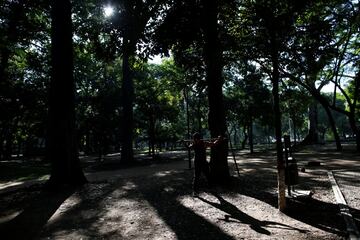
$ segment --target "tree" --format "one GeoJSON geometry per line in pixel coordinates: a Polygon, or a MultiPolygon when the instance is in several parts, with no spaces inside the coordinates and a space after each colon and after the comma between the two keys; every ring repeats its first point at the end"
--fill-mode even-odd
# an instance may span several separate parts
{"type": "MultiPolygon", "coordinates": [[[[219,29],[222,27],[218,24],[218,15],[223,2],[217,1],[177,1],[169,10],[162,24],[157,30],[157,34],[155,38],[157,45],[156,49],[163,52],[172,49],[175,53],[175,62],[176,60],[177,52],[192,50],[197,50],[192,52],[199,52],[202,65],[203,71],[205,70],[205,81],[209,108],[208,119],[208,124],[211,136],[215,137],[226,134],[226,125],[223,101],[222,87],[224,82],[222,75],[223,64],[222,60],[223,50],[221,46],[220,35],[219,29]]],[[[222,144],[215,148],[212,148],[210,164],[211,168],[211,174],[216,182],[226,182],[229,176],[229,171],[227,161],[227,152],[228,154],[227,144],[222,144]]],[[[202,77],[196,80],[202,82],[202,77]]]]}
{"type": "MultiPolygon", "coordinates": [[[[225,136],[227,131],[223,98],[222,87],[224,82],[222,75],[223,64],[222,59],[222,51],[219,36],[218,18],[217,18],[219,6],[217,1],[207,1],[203,0],[203,20],[202,28],[204,32],[204,59],[206,70],[206,78],[208,95],[209,107],[208,121],[210,133],[213,138],[220,135],[225,136]]],[[[229,177],[229,172],[227,160],[228,150],[228,145],[224,143],[211,149],[210,169],[212,177],[218,182],[225,182],[229,177]]]]}
{"type": "Polygon", "coordinates": [[[20,150],[23,141],[27,141],[30,137],[28,133],[34,132],[33,124],[27,121],[27,110],[31,111],[28,107],[32,108],[34,114],[30,117],[35,121],[40,121],[37,117],[42,113],[44,104],[40,104],[44,87],[41,86],[44,78],[37,74],[46,69],[40,62],[46,63],[46,51],[47,29],[47,4],[43,1],[38,1],[29,3],[26,1],[2,1],[0,9],[0,30],[2,33],[0,40],[0,111],[8,113],[0,115],[0,160],[4,158],[10,159],[15,142],[20,150]],[[35,85],[39,85],[39,90],[38,95],[34,94],[34,99],[29,98],[35,85]],[[39,106],[28,104],[31,101],[22,101],[25,99],[38,100],[39,106]]]}
{"type": "MultiPolygon", "coordinates": [[[[308,114],[308,110],[309,104],[311,100],[307,93],[306,89],[302,89],[295,85],[290,83],[288,83],[282,91],[282,111],[289,116],[289,120],[291,120],[292,124],[292,132],[295,146],[297,143],[298,135],[299,130],[303,128],[305,123],[306,123],[305,119],[308,114]]],[[[291,126],[289,126],[289,130],[288,135],[291,136],[291,126]]]]}
{"type": "Polygon", "coordinates": [[[75,84],[73,74],[73,57],[72,34],[71,5],[70,1],[65,1],[55,0],[51,2],[51,17],[52,21],[51,26],[51,68],[51,79],[49,93],[49,102],[47,142],[47,156],[51,161],[52,165],[50,178],[48,182],[50,186],[54,186],[66,184],[71,185],[80,185],[87,182],[81,168],[77,150],[77,144],[75,122],[75,84]]]}
{"type": "Polygon", "coordinates": [[[301,12],[306,5],[308,1],[296,2],[289,2],[277,0],[260,0],[258,1],[245,1],[242,6],[240,15],[242,18],[238,24],[234,25],[232,34],[241,41],[241,45],[246,52],[247,58],[257,62],[261,69],[267,73],[272,84],[273,106],[277,156],[278,182],[278,206],[280,211],[284,211],[286,206],[285,193],[285,169],[282,148],[281,116],[279,92],[279,84],[281,79],[280,70],[287,44],[293,30],[293,24],[299,12],[301,12]],[[237,29],[241,34],[235,33],[237,29]]]}
{"type": "MultiPolygon", "coordinates": [[[[309,91],[309,92],[322,106],[326,112],[336,141],[337,149],[341,150],[340,140],[332,113],[330,109],[335,110],[347,116],[351,127],[355,135],[359,129],[357,126],[354,116],[355,109],[353,103],[357,101],[350,98],[344,90],[340,83],[342,79],[349,79],[349,75],[343,73],[350,64],[356,65],[356,57],[353,53],[357,50],[355,42],[359,33],[353,29],[357,26],[357,9],[351,1],[344,0],[344,1],[317,2],[309,5],[308,10],[304,12],[304,15],[298,23],[296,40],[293,45],[293,49],[291,55],[294,61],[288,65],[288,69],[293,69],[296,64],[295,75],[285,71],[284,75],[309,91]],[[338,90],[345,96],[350,107],[348,112],[336,106],[336,91],[338,90]],[[321,91],[321,89],[330,82],[334,83],[334,99],[331,104],[321,91]],[[300,56],[295,52],[301,52],[300,56]]],[[[360,138],[357,142],[357,149],[360,149],[360,138]]],[[[356,73],[355,76],[350,76],[356,83],[356,73]]]]}
{"type": "Polygon", "coordinates": [[[161,146],[161,141],[175,140],[177,136],[174,130],[178,128],[175,123],[179,121],[178,117],[179,113],[177,109],[179,105],[180,94],[179,83],[182,76],[178,69],[174,65],[173,61],[164,61],[161,65],[145,64],[138,64],[136,76],[135,74],[136,83],[135,88],[137,92],[135,103],[135,112],[137,117],[136,121],[140,133],[142,128],[147,132],[149,145],[149,153],[154,159],[155,155],[155,147],[156,143],[161,146]]]}
{"type": "MultiPolygon", "coordinates": [[[[123,113],[122,126],[123,124],[122,133],[121,161],[125,163],[131,163],[133,160],[133,144],[134,114],[133,110],[134,100],[133,63],[134,65],[137,55],[136,50],[141,48],[140,45],[144,42],[148,42],[147,35],[150,21],[156,22],[157,18],[155,16],[163,7],[163,0],[150,0],[144,1],[138,0],[132,1],[114,0],[113,2],[119,9],[118,14],[114,18],[111,25],[108,29],[112,43],[116,46],[120,45],[119,39],[121,39],[122,69],[122,109],[123,113]]],[[[146,54],[146,49],[141,53],[144,57],[146,54]]]]}
{"type": "MultiPolygon", "coordinates": [[[[307,9],[302,15],[295,25],[296,30],[293,44],[290,51],[290,57],[289,69],[299,69],[303,74],[302,80],[297,79],[297,82],[301,82],[301,87],[305,85],[317,102],[321,104],[328,116],[330,125],[334,135],[337,149],[339,151],[342,149],[339,136],[336,128],[334,119],[328,105],[323,100],[318,98],[317,95],[321,95],[321,89],[327,81],[322,81],[322,83],[318,84],[320,78],[321,81],[321,73],[328,63],[329,64],[337,51],[336,49],[338,43],[334,44],[334,39],[336,39],[335,30],[336,28],[331,20],[332,11],[337,11],[333,9],[339,9],[339,1],[324,2],[320,1],[309,5],[307,9]],[[316,11],[316,17],[314,14],[316,11]]],[[[307,144],[318,143],[319,140],[317,126],[317,103],[313,102],[309,108],[309,116],[310,124],[309,133],[303,142],[307,144]]]]}
{"type": "Polygon", "coordinates": [[[245,138],[243,144],[243,148],[246,141],[249,140],[249,144],[250,152],[253,153],[253,126],[256,120],[259,120],[259,123],[272,127],[272,123],[270,119],[273,117],[268,109],[272,107],[271,102],[271,93],[268,88],[268,87],[264,82],[264,75],[260,71],[256,69],[256,66],[252,65],[245,61],[244,63],[236,63],[231,65],[226,75],[229,79],[226,88],[226,99],[227,103],[226,105],[228,109],[227,116],[234,115],[234,117],[244,128],[244,132],[245,138]]]}

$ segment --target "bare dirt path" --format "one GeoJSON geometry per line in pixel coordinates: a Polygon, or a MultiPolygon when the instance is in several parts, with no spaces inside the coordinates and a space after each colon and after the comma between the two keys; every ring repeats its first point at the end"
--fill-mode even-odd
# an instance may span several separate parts
{"type": "MultiPolygon", "coordinates": [[[[299,167],[305,166],[305,172],[300,174],[300,183],[296,188],[312,190],[314,194],[311,199],[289,199],[287,213],[280,213],[277,209],[275,156],[272,152],[251,155],[238,152],[237,159],[240,170],[240,178],[235,174],[232,157],[228,157],[234,179],[228,188],[217,187],[212,189],[206,189],[196,198],[191,196],[192,171],[187,169],[186,159],[159,164],[109,171],[88,172],[87,177],[91,182],[78,191],[54,195],[41,195],[37,188],[27,192],[17,192],[18,199],[25,194],[36,198],[36,204],[25,204],[23,208],[13,205],[17,210],[12,213],[5,224],[13,226],[12,230],[18,232],[1,239],[29,239],[23,234],[27,231],[38,239],[188,239],[346,239],[344,222],[340,215],[326,173],[327,169],[347,169],[360,166],[359,161],[353,153],[338,153],[325,150],[325,152],[304,151],[295,155],[299,162],[299,167]],[[321,167],[307,167],[307,162],[311,160],[321,161],[321,167]],[[32,221],[34,226],[26,228],[23,225],[32,221]],[[43,221],[33,221],[37,217],[43,221]]],[[[359,211],[359,206],[354,205],[355,211],[359,211]]]]}

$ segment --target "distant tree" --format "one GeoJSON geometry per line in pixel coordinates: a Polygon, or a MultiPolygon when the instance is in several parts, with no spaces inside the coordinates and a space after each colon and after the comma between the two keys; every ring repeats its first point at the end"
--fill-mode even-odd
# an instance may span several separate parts
{"type": "Polygon", "coordinates": [[[44,89],[42,81],[45,79],[43,70],[47,68],[41,65],[40,62],[46,63],[46,51],[47,29],[47,13],[48,5],[43,1],[38,1],[29,3],[26,1],[1,1],[0,6],[0,29],[1,33],[0,42],[0,112],[6,113],[0,115],[0,160],[4,158],[10,159],[12,154],[15,150],[13,149],[15,142],[18,147],[17,152],[21,151],[23,145],[28,145],[24,143],[34,137],[35,133],[41,131],[39,124],[35,124],[31,121],[39,122],[42,121],[41,111],[44,111],[43,97],[44,89]],[[34,94],[34,88],[36,84],[39,88],[38,94],[34,94]],[[31,101],[39,103],[37,104],[30,104],[31,101]],[[32,111],[32,115],[26,114],[32,111]],[[30,97],[31,94],[34,98],[30,97]]]}
{"type": "Polygon", "coordinates": [[[236,64],[234,68],[226,75],[230,75],[229,78],[234,78],[226,89],[226,97],[228,111],[227,115],[232,114],[243,127],[244,125],[244,130],[245,140],[249,140],[250,153],[254,153],[253,140],[254,139],[253,132],[253,126],[256,120],[267,125],[272,127],[272,121],[268,120],[273,117],[268,109],[271,108],[271,93],[267,85],[263,82],[264,75],[259,72],[256,67],[247,63],[242,64],[236,64]]]}
{"type": "Polygon", "coordinates": [[[279,85],[282,78],[280,72],[283,61],[286,55],[287,44],[291,37],[294,22],[307,4],[307,1],[295,2],[289,2],[278,0],[260,0],[258,1],[244,1],[240,10],[239,21],[233,25],[232,34],[235,38],[239,40],[239,48],[242,47],[247,58],[253,60],[260,66],[261,70],[267,73],[272,84],[273,106],[277,156],[278,180],[278,206],[280,211],[284,211],[286,206],[285,191],[285,169],[282,148],[282,129],[279,92],[279,85]]]}
{"type": "Polygon", "coordinates": [[[309,117],[310,125],[309,132],[303,142],[304,144],[318,143],[319,139],[317,125],[317,101],[323,107],[329,119],[329,123],[333,132],[335,138],[337,150],[342,150],[339,136],[335,124],[333,116],[328,106],[322,97],[318,98],[321,94],[321,90],[325,83],[325,81],[318,85],[321,73],[327,64],[329,64],[336,53],[337,44],[334,44],[335,35],[334,27],[328,19],[334,10],[339,8],[338,4],[342,4],[337,1],[324,2],[320,1],[309,5],[306,11],[295,25],[296,31],[294,41],[289,54],[293,56],[289,62],[289,69],[296,69],[304,75],[300,78],[291,78],[296,82],[309,91],[316,101],[309,105],[309,117]],[[316,11],[316,17],[310,13],[316,11]]]}
{"type": "MultiPolygon", "coordinates": [[[[122,113],[122,136],[121,161],[125,163],[132,163],[134,156],[133,152],[134,124],[134,83],[133,79],[134,77],[133,66],[136,62],[136,58],[140,56],[145,59],[148,51],[146,47],[149,42],[147,34],[151,34],[149,29],[159,20],[155,15],[162,11],[165,2],[161,0],[150,0],[144,1],[138,0],[132,1],[114,0],[110,1],[118,10],[112,18],[107,29],[111,44],[110,49],[116,54],[118,49],[122,56],[122,113]],[[142,48],[142,52],[137,53],[137,50],[142,48]]],[[[96,42],[101,42],[98,37],[96,42]]]]}
{"type": "MultiPolygon", "coordinates": [[[[337,146],[337,150],[341,150],[340,140],[330,108],[347,116],[351,127],[355,135],[359,129],[354,118],[354,101],[346,93],[340,83],[342,79],[349,79],[349,75],[343,73],[352,65],[357,66],[356,47],[355,40],[358,36],[358,32],[353,30],[356,28],[358,20],[356,6],[350,1],[345,0],[343,1],[321,1],[310,4],[304,15],[298,23],[297,30],[297,36],[292,46],[292,61],[287,68],[293,71],[292,75],[288,73],[283,74],[306,89],[321,105],[327,113],[337,146]],[[322,88],[330,82],[334,83],[334,99],[337,96],[336,91],[340,91],[345,97],[350,107],[348,112],[336,106],[336,98],[331,103],[321,92],[322,88]],[[310,14],[315,12],[317,14],[310,14]]],[[[357,142],[357,149],[360,149],[360,138],[357,142]]],[[[356,72],[354,76],[350,76],[356,83],[356,72]]]]}
{"type": "Polygon", "coordinates": [[[155,146],[157,142],[160,147],[162,141],[164,141],[176,138],[177,133],[175,131],[179,115],[180,91],[178,83],[180,80],[181,75],[171,61],[166,61],[159,65],[147,64],[141,64],[141,70],[137,69],[135,76],[136,82],[135,88],[137,92],[135,103],[135,111],[139,127],[145,125],[144,128],[147,133],[149,142],[149,151],[150,155],[155,156],[155,146]],[[170,129],[175,128],[174,131],[170,129]]]}
{"type": "MultiPolygon", "coordinates": [[[[352,131],[347,118],[345,115],[334,110],[331,110],[333,117],[334,115],[334,120],[336,124],[339,134],[344,140],[348,137],[352,137],[352,131]]],[[[326,140],[332,140],[334,137],[331,130],[330,125],[328,122],[327,114],[324,109],[320,108],[319,107],[318,116],[318,126],[321,139],[326,140]]],[[[346,100],[345,100],[341,97],[339,93],[338,92],[339,97],[336,97],[337,101],[336,105],[337,107],[345,110],[346,109],[345,104],[346,100]]],[[[327,93],[323,95],[330,101],[334,98],[332,93],[327,93]]]]}
{"type": "Polygon", "coordinates": [[[311,102],[311,98],[308,95],[306,90],[298,88],[297,86],[294,86],[294,84],[288,83],[282,91],[282,109],[283,113],[288,114],[289,118],[293,126],[288,129],[292,128],[292,134],[289,130],[289,135],[293,134],[294,143],[296,144],[298,139],[300,139],[298,135],[299,130],[303,128],[306,122],[306,117],[308,114],[309,103],[311,102]]]}

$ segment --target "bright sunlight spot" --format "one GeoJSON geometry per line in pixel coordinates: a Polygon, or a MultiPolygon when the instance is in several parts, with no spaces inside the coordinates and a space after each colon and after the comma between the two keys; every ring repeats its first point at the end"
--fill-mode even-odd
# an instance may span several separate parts
{"type": "Polygon", "coordinates": [[[112,6],[108,5],[103,8],[104,15],[105,17],[109,17],[113,15],[114,13],[114,8],[112,6]]]}

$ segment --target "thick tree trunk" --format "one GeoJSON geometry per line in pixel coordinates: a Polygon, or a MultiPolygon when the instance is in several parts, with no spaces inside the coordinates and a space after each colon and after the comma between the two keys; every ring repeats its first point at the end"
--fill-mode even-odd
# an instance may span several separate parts
{"type": "MultiPolygon", "coordinates": [[[[204,19],[203,26],[205,43],[204,48],[204,58],[206,66],[206,80],[208,88],[208,96],[209,106],[208,121],[211,137],[216,137],[220,135],[225,135],[226,131],[226,124],[222,88],[223,84],[222,71],[222,50],[221,52],[218,33],[217,16],[218,10],[217,1],[213,1],[203,0],[204,10],[203,9],[204,19]]],[[[211,149],[210,169],[214,181],[219,182],[225,182],[230,177],[227,159],[228,151],[228,146],[227,142],[224,142],[211,149]]]]}
{"type": "Polygon", "coordinates": [[[53,0],[51,12],[52,22],[52,29],[51,33],[52,47],[51,51],[52,57],[51,61],[52,71],[49,93],[49,99],[47,143],[47,158],[51,160],[52,165],[50,178],[48,182],[50,186],[67,185],[80,185],[86,182],[84,175],[81,168],[77,150],[77,144],[75,134],[75,84],[73,76],[73,58],[72,37],[71,4],[69,0],[53,0]]]}
{"type": "MultiPolygon", "coordinates": [[[[275,45],[272,54],[272,83],[273,87],[272,92],[274,105],[275,127],[276,145],[277,159],[278,181],[278,207],[280,211],[284,211],[286,207],[286,203],[285,192],[286,188],[285,183],[285,168],[283,155],[282,144],[282,135],[281,126],[282,128],[281,119],[280,103],[279,94],[279,72],[278,51],[275,45]]],[[[272,40],[273,44],[275,43],[275,36],[272,40]]]]}
{"type": "Polygon", "coordinates": [[[320,102],[322,105],[328,117],[328,118],[332,131],[333,132],[336,145],[337,152],[338,151],[342,151],[342,148],[340,139],[336,126],[336,124],[330,109],[327,105],[320,102]]]}
{"type": "Polygon", "coordinates": [[[133,107],[134,95],[133,78],[131,68],[131,61],[134,55],[134,48],[130,42],[130,40],[124,37],[124,47],[122,68],[123,72],[122,90],[123,98],[123,137],[121,153],[121,162],[126,163],[132,163],[134,159],[133,146],[133,107]]]}
{"type": "Polygon", "coordinates": [[[318,122],[318,118],[317,103],[314,101],[309,107],[309,129],[308,134],[303,141],[303,144],[315,144],[319,143],[318,128],[317,126],[318,122]]]}

